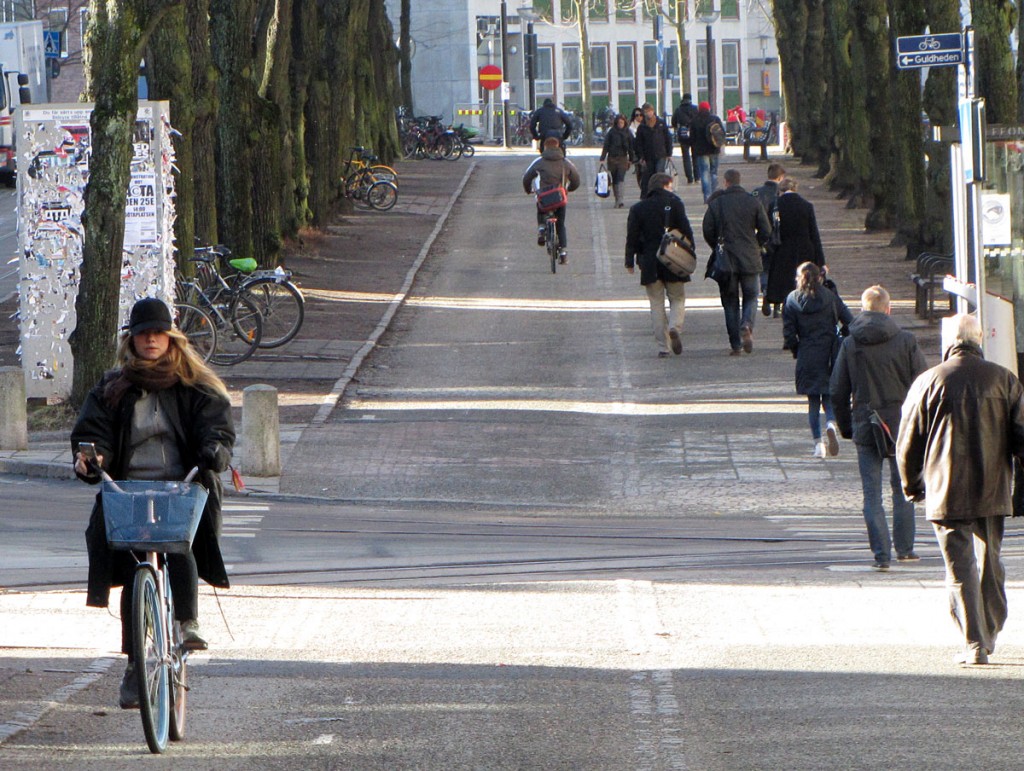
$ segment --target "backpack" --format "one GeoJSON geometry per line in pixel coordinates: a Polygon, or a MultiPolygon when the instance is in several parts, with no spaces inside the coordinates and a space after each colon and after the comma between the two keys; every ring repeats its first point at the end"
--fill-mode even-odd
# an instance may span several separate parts
{"type": "Polygon", "coordinates": [[[708,124],[706,132],[708,141],[714,148],[719,149],[726,144],[726,135],[722,124],[717,120],[713,120],[708,124]]]}

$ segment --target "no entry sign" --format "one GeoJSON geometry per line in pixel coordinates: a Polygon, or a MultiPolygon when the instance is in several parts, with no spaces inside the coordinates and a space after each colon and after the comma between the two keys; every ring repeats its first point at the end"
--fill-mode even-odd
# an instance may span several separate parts
{"type": "Polygon", "coordinates": [[[496,65],[485,65],[479,69],[479,78],[481,86],[485,89],[490,90],[494,90],[500,87],[502,80],[502,70],[496,65]]]}

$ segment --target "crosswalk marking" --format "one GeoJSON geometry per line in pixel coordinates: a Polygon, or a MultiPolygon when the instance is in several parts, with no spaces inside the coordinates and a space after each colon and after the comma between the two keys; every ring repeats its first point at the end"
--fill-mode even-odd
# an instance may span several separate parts
{"type": "Polygon", "coordinates": [[[269,505],[244,502],[226,501],[222,507],[222,538],[255,538],[260,530],[265,514],[269,509],[269,505]]]}

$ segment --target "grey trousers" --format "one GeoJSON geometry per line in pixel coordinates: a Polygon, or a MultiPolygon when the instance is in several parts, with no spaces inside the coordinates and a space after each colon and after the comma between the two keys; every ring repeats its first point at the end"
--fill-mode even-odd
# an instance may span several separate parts
{"type": "Polygon", "coordinates": [[[1005,571],[1000,556],[1004,527],[1004,516],[997,516],[975,520],[945,520],[932,522],[945,564],[951,615],[964,637],[965,647],[972,649],[983,648],[990,653],[994,650],[996,638],[1007,618],[1007,602],[1005,590],[1005,571]]]}

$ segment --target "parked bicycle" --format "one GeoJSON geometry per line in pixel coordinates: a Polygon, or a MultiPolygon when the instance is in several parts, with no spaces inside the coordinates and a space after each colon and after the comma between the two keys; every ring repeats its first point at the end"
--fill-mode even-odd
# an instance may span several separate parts
{"type": "Polygon", "coordinates": [[[222,253],[229,258],[231,253],[224,247],[213,246],[196,248],[191,259],[196,265],[196,277],[188,278],[178,272],[176,276],[178,305],[187,305],[201,309],[209,316],[216,333],[216,346],[209,360],[215,364],[230,366],[248,359],[258,347],[263,335],[263,316],[249,292],[242,289],[243,273],[239,266],[255,268],[255,261],[249,258],[228,259],[238,271],[228,283],[216,269],[215,262],[222,253]]]}

